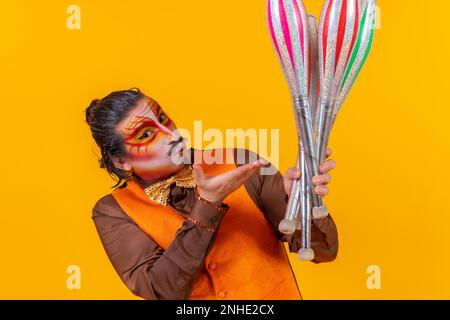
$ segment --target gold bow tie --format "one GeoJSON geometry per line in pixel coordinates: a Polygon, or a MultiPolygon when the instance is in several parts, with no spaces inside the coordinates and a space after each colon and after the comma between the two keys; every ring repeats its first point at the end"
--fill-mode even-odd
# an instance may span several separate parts
{"type": "Polygon", "coordinates": [[[165,206],[168,200],[170,192],[170,186],[174,183],[176,183],[176,186],[187,188],[192,188],[197,187],[193,175],[193,170],[191,165],[184,167],[181,171],[170,177],[162,181],[153,184],[144,189],[146,193],[152,201],[165,206]]]}

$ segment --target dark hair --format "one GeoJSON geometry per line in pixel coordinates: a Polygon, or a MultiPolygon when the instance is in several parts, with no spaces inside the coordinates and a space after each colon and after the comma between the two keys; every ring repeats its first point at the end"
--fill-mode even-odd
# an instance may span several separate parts
{"type": "Polygon", "coordinates": [[[146,96],[137,88],[132,88],[128,90],[116,91],[111,93],[102,99],[93,99],[86,111],[86,121],[90,127],[93,137],[101,152],[101,158],[99,162],[101,168],[106,168],[107,172],[113,179],[118,181],[112,188],[116,187],[129,176],[125,171],[115,167],[112,161],[112,157],[117,156],[122,156],[126,155],[124,144],[123,137],[115,131],[116,126],[122,121],[137,104],[137,101],[146,96]]]}

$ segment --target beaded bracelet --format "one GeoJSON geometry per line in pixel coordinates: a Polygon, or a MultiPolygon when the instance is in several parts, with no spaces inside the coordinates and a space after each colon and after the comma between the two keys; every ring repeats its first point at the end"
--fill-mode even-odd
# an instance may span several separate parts
{"type": "Polygon", "coordinates": [[[188,214],[187,218],[189,221],[204,228],[208,231],[212,233],[216,232],[215,231],[215,229],[200,222],[194,219],[189,215],[188,214]]]}
{"type": "Polygon", "coordinates": [[[218,211],[223,214],[226,213],[227,209],[227,207],[221,206],[219,206],[203,198],[199,195],[197,195],[197,200],[199,200],[208,205],[212,207],[218,211]]]}

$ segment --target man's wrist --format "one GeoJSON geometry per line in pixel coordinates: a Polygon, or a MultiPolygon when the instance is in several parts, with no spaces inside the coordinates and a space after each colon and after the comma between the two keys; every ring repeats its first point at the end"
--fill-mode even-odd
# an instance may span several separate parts
{"type": "Polygon", "coordinates": [[[199,201],[200,200],[204,200],[210,203],[214,204],[218,206],[221,206],[223,203],[224,199],[222,198],[218,198],[207,195],[201,192],[199,192],[197,197],[199,201]]]}
{"type": "Polygon", "coordinates": [[[226,204],[222,203],[221,205],[217,205],[209,202],[196,195],[196,201],[188,218],[189,221],[202,227],[206,229],[211,232],[215,232],[215,229],[219,226],[220,222],[230,207],[226,204]]]}

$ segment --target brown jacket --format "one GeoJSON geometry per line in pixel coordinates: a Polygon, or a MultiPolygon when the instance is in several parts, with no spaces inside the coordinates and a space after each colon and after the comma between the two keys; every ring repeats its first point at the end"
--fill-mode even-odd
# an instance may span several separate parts
{"type": "MultiPolygon", "coordinates": [[[[204,266],[205,260],[215,240],[215,234],[198,225],[186,220],[178,231],[172,244],[165,250],[156,244],[121,208],[110,193],[98,201],[93,210],[93,219],[106,252],[115,269],[125,284],[134,294],[147,299],[185,299],[192,290],[192,284],[199,270],[204,266]]],[[[245,183],[245,189],[252,200],[272,226],[276,236],[282,241],[287,241],[291,252],[297,252],[300,246],[300,236],[299,232],[291,236],[282,235],[278,230],[278,223],[285,215],[287,196],[283,187],[283,177],[278,171],[275,175],[255,175],[245,183]]],[[[196,189],[186,189],[172,185],[169,204],[184,218],[189,214],[197,220],[214,228],[219,228],[222,215],[218,214],[215,209],[196,199],[196,189]]],[[[329,216],[322,220],[313,220],[312,233],[312,246],[315,252],[315,263],[326,262],[336,258],[338,247],[337,230],[332,218],[329,216]]],[[[138,178],[138,182],[144,189],[146,185],[138,178]]]]}

